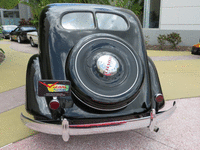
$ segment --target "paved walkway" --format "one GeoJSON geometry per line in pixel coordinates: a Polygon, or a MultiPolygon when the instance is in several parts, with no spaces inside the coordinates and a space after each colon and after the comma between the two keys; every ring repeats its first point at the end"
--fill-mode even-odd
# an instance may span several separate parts
{"type": "MultiPolygon", "coordinates": [[[[76,150],[100,150],[105,149],[114,150],[119,149],[123,150],[132,149],[138,150],[139,149],[146,150],[144,149],[153,150],[157,149],[162,150],[171,150],[175,149],[186,150],[195,150],[199,149],[200,129],[199,109],[200,103],[200,98],[192,98],[188,99],[181,99],[177,100],[177,109],[175,113],[167,120],[159,124],[160,129],[158,133],[150,132],[147,128],[130,131],[124,132],[94,135],[82,136],[78,136],[70,137],[70,140],[66,143],[62,140],[61,136],[51,135],[40,133],[29,137],[25,139],[9,145],[1,150],[12,150],[16,148],[26,150],[53,150],[57,149],[76,150]]],[[[168,101],[166,104],[166,109],[172,106],[173,101],[168,101]]]]}
{"type": "MultiPolygon", "coordinates": [[[[159,125],[160,129],[159,133],[150,132],[146,129],[142,129],[125,132],[106,134],[83,136],[77,136],[71,137],[69,142],[65,143],[60,136],[49,135],[41,133],[28,137],[30,135],[34,134],[35,132],[25,127],[19,118],[21,112],[25,113],[24,105],[25,101],[25,89],[24,84],[19,84],[20,82],[16,83],[14,88],[4,91],[0,91],[0,134],[0,149],[6,150],[7,149],[25,149],[29,150],[48,149],[71,149],[75,150],[84,149],[140,149],[199,149],[200,129],[200,121],[199,117],[200,113],[200,97],[194,93],[192,91],[200,92],[199,76],[200,78],[199,65],[199,56],[190,55],[190,52],[172,52],[148,51],[149,56],[153,59],[158,69],[159,74],[164,93],[167,93],[166,97],[170,98],[170,96],[179,93],[183,94],[178,94],[178,98],[182,98],[185,99],[177,99],[177,109],[173,116],[159,125]],[[178,80],[177,88],[173,82],[178,80]],[[168,91],[174,88],[176,89],[173,93],[168,91]],[[196,97],[196,98],[183,98],[187,97],[196,97]],[[195,79],[190,81],[189,79],[193,78],[195,79]],[[181,88],[183,91],[178,92],[181,88]],[[186,81],[187,85],[183,85],[186,81]],[[188,92],[186,90],[193,90],[188,92]]],[[[11,56],[18,59],[13,59],[17,61],[20,59],[28,59],[31,55],[27,53],[38,53],[38,48],[33,48],[28,44],[19,44],[16,42],[0,41],[0,46],[11,44],[10,47],[16,50],[12,51],[7,46],[8,53],[16,55],[6,55],[7,59],[0,67],[0,77],[1,75],[2,69],[5,65],[11,63],[8,61],[11,56]],[[23,56],[21,52],[27,56],[23,56]]],[[[164,109],[169,109],[172,105],[173,101],[167,101],[164,109]]],[[[27,61],[23,62],[19,61],[18,67],[27,65],[27,61]]],[[[0,79],[0,81],[6,80],[6,77],[0,79]]],[[[15,74],[22,73],[22,71],[18,72],[16,70],[15,74]]],[[[24,80],[24,77],[17,79],[20,80],[24,80]]],[[[9,70],[13,66],[8,66],[9,70]]],[[[5,82],[10,82],[10,78],[5,82]]],[[[25,72],[25,67],[23,72],[25,72]]]]}
{"type": "Polygon", "coordinates": [[[39,53],[39,51],[37,47],[31,47],[29,43],[20,43],[20,44],[15,41],[12,41],[12,42],[8,40],[2,40],[4,41],[0,41],[0,44],[10,44],[10,48],[16,51],[30,54],[35,54],[39,53]]]}

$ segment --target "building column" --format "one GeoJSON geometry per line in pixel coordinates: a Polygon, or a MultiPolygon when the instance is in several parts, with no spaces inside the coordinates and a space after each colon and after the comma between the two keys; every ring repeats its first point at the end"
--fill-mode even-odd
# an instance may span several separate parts
{"type": "Polygon", "coordinates": [[[150,0],[144,0],[144,11],[143,15],[144,13],[143,18],[143,28],[149,28],[150,13],[150,0]]]}
{"type": "Polygon", "coordinates": [[[0,17],[1,21],[1,25],[3,25],[3,12],[4,11],[0,10],[0,14],[1,16],[0,17]]]}
{"type": "MultiPolygon", "coordinates": [[[[31,11],[30,7],[28,5],[27,7],[28,15],[28,19],[31,18],[32,18],[31,11]]],[[[29,0],[26,1],[29,2],[29,0]]]]}

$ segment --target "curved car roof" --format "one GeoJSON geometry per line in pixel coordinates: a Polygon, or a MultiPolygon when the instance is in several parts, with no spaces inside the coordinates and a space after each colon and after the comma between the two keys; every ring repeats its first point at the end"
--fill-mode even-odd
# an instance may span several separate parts
{"type": "Polygon", "coordinates": [[[62,11],[62,9],[64,9],[67,11],[82,10],[89,11],[105,11],[109,12],[118,11],[125,12],[129,14],[133,15],[133,12],[131,10],[127,9],[126,9],[119,7],[108,5],[92,4],[88,4],[72,3],[52,3],[54,4],[50,4],[46,6],[50,8],[56,6],[60,6],[58,11],[62,11]]]}

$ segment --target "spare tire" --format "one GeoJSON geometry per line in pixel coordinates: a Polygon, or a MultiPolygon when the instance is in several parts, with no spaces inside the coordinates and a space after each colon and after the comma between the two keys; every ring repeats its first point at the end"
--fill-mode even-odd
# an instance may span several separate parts
{"type": "Polygon", "coordinates": [[[109,111],[121,109],[131,103],[137,95],[143,82],[144,74],[142,62],[136,52],[126,43],[119,39],[107,37],[97,37],[95,38],[83,39],[71,50],[70,54],[67,59],[66,68],[66,73],[67,79],[71,80],[72,90],[73,94],[83,103],[95,109],[100,110],[109,111]]]}

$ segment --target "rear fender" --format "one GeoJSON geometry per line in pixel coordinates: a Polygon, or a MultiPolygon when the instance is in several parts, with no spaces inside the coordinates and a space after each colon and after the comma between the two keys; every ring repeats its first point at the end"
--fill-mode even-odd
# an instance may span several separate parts
{"type": "Polygon", "coordinates": [[[157,71],[157,70],[154,63],[149,56],[148,58],[149,71],[150,77],[150,82],[151,86],[152,98],[153,101],[152,102],[153,106],[151,106],[157,110],[155,111],[157,111],[163,107],[164,107],[165,101],[163,100],[162,102],[158,103],[155,101],[155,95],[159,93],[163,94],[162,93],[162,91],[160,83],[159,78],[157,71]]]}
{"type": "Polygon", "coordinates": [[[38,93],[38,80],[41,80],[41,75],[39,59],[39,55],[37,54],[31,57],[28,63],[26,77],[26,110],[30,113],[35,116],[36,115],[37,117],[37,115],[46,117],[50,119],[52,118],[51,115],[50,111],[48,107],[47,102],[45,97],[39,97],[37,93],[38,93]]]}

